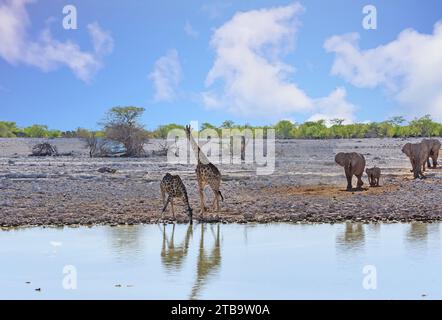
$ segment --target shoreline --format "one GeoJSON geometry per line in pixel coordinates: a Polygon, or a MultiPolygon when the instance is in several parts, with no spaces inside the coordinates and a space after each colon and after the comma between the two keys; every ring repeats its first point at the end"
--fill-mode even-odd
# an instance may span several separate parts
{"type": "MultiPolygon", "coordinates": [[[[351,140],[332,145],[325,141],[290,141],[276,142],[276,169],[271,175],[257,176],[252,165],[219,165],[222,176],[221,190],[225,198],[219,214],[209,212],[201,222],[211,223],[342,223],[347,221],[359,223],[432,222],[442,221],[442,167],[427,170],[425,180],[412,180],[409,159],[400,151],[404,141],[396,139],[351,140]],[[371,189],[364,174],[365,192],[344,192],[346,182],[343,169],[334,163],[334,154],[339,151],[353,151],[364,154],[368,167],[376,165],[382,169],[381,187],[371,189]]],[[[194,211],[194,223],[198,223],[200,206],[194,164],[169,164],[163,156],[144,158],[87,158],[87,150],[79,141],[62,139],[53,141],[61,152],[73,152],[74,156],[58,157],[27,157],[28,145],[22,145],[23,140],[9,139],[1,141],[5,154],[0,157],[0,227],[83,226],[147,224],[157,224],[161,215],[162,203],[159,187],[160,181],[166,172],[180,175],[188,191],[190,203],[194,211]],[[115,168],[117,173],[99,173],[98,169],[104,166],[115,168]]],[[[187,218],[181,205],[177,203],[176,209],[177,217],[176,223],[187,223],[187,218]]],[[[206,201],[210,206],[213,195],[208,189],[206,201]]],[[[171,224],[170,213],[167,209],[165,222],[171,224]]]]}
{"type": "MultiPolygon", "coordinates": [[[[291,217],[264,217],[260,219],[232,219],[219,217],[213,217],[201,220],[193,220],[193,225],[204,224],[233,224],[242,225],[246,224],[255,225],[278,224],[318,225],[327,224],[331,225],[348,223],[368,225],[373,224],[397,224],[420,223],[430,224],[442,222],[442,216],[438,217],[431,217],[423,216],[408,218],[410,217],[388,216],[390,217],[368,218],[360,218],[358,217],[350,219],[346,218],[337,219],[331,218],[328,221],[327,218],[322,220],[315,217],[304,218],[296,220],[291,217]]],[[[189,224],[189,220],[181,219],[173,220],[169,219],[161,220],[154,219],[149,221],[141,221],[133,223],[106,223],[74,224],[24,224],[0,226],[0,231],[10,231],[22,229],[37,228],[48,229],[52,228],[56,229],[61,228],[84,228],[107,227],[132,226],[155,225],[170,224],[185,225],[189,224]]]]}
{"type": "MultiPolygon", "coordinates": [[[[304,224],[332,224],[349,222],[366,224],[373,223],[398,223],[421,222],[433,223],[442,221],[442,208],[437,199],[442,190],[442,183],[426,180],[411,180],[407,177],[388,176],[383,179],[388,184],[375,188],[367,188],[363,191],[347,192],[339,185],[319,185],[297,186],[286,185],[268,186],[259,186],[252,190],[238,192],[236,197],[229,193],[220,213],[207,212],[201,220],[199,216],[197,198],[193,196],[192,206],[194,210],[193,223],[249,224],[287,223],[304,224]],[[413,204],[413,198],[420,195],[427,197],[413,204]],[[234,210],[240,202],[242,210],[234,210]],[[246,199],[241,194],[250,194],[246,199]],[[425,199],[435,199],[429,203],[425,199]]],[[[0,229],[23,227],[83,227],[173,223],[182,224],[189,223],[181,203],[176,203],[176,221],[171,218],[169,210],[166,211],[164,220],[161,219],[161,203],[158,199],[147,208],[145,201],[138,198],[126,198],[123,203],[119,203],[118,209],[112,210],[112,204],[105,201],[79,204],[74,200],[69,206],[65,201],[64,206],[68,208],[75,208],[75,213],[68,210],[49,208],[51,205],[46,202],[44,207],[35,208],[32,214],[19,206],[7,208],[7,212],[0,212],[0,229]]]]}

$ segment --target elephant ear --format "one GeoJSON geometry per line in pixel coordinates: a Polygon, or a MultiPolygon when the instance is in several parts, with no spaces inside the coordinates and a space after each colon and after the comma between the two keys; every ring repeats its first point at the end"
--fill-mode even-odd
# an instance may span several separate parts
{"type": "Polygon", "coordinates": [[[441,144],[439,140],[435,140],[435,142],[433,146],[435,152],[438,152],[441,148],[442,145],[441,144]]]}
{"type": "Polygon", "coordinates": [[[345,166],[345,164],[347,160],[347,156],[346,154],[341,152],[342,153],[338,153],[335,157],[335,161],[338,165],[343,166],[345,166]]]}
{"type": "Polygon", "coordinates": [[[421,150],[422,150],[421,152],[425,153],[427,156],[431,151],[431,146],[427,143],[421,143],[421,150]]]}
{"type": "Polygon", "coordinates": [[[411,143],[408,143],[404,145],[402,149],[402,152],[408,156],[409,158],[411,155],[411,143]]]}

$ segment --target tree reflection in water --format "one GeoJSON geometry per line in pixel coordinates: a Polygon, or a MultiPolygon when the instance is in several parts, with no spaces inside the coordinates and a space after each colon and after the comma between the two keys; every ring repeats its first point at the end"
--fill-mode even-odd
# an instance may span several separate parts
{"type": "Polygon", "coordinates": [[[140,225],[119,225],[114,227],[108,228],[106,229],[109,236],[107,238],[109,239],[114,252],[116,253],[118,259],[126,260],[131,259],[136,259],[140,258],[141,254],[144,250],[143,242],[142,240],[145,229],[140,225]]]}

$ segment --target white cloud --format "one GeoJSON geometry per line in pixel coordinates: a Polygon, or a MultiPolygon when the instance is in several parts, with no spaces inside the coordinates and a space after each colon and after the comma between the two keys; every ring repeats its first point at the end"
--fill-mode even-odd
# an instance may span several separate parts
{"type": "Polygon", "coordinates": [[[181,66],[179,60],[178,52],[175,49],[171,50],[165,55],[161,57],[155,62],[154,69],[149,75],[149,77],[152,81],[155,89],[155,93],[154,100],[158,102],[159,101],[172,101],[176,98],[178,86],[181,80],[182,75],[181,66]]]}
{"type": "Polygon", "coordinates": [[[325,120],[327,125],[331,125],[331,120],[336,119],[343,119],[345,124],[349,124],[354,122],[354,114],[356,107],[345,99],[347,94],[344,88],[340,87],[333,91],[329,96],[322,98],[316,99],[314,102],[318,112],[311,116],[307,121],[312,121],[325,120]]]}
{"type": "Polygon", "coordinates": [[[206,14],[207,15],[209,19],[216,19],[222,16],[224,11],[228,8],[231,7],[231,3],[225,2],[226,1],[221,2],[217,2],[211,1],[202,6],[201,8],[202,12],[206,14]]]}
{"type": "Polygon", "coordinates": [[[0,56],[10,64],[17,65],[21,63],[34,66],[44,71],[52,71],[63,65],[71,69],[74,74],[80,79],[86,82],[90,81],[97,70],[101,68],[102,64],[102,55],[112,52],[112,39],[110,35],[100,29],[97,23],[88,25],[89,32],[96,52],[86,52],[81,50],[79,46],[75,42],[69,41],[62,42],[53,38],[48,27],[42,30],[38,38],[34,40],[30,39],[27,30],[30,25],[30,20],[26,10],[26,5],[35,1],[29,0],[8,0],[0,5],[0,56]]]}
{"type": "Polygon", "coordinates": [[[193,38],[197,38],[199,35],[198,31],[194,29],[194,27],[189,23],[191,22],[186,21],[186,23],[184,27],[184,30],[187,35],[193,38]]]}
{"type": "Polygon", "coordinates": [[[296,16],[304,10],[299,4],[293,4],[288,6],[237,13],[233,18],[216,30],[211,40],[211,44],[216,53],[216,58],[213,66],[206,78],[206,86],[210,88],[203,96],[204,101],[209,102],[207,106],[222,105],[230,111],[237,114],[247,116],[251,115],[266,116],[270,112],[275,115],[280,115],[295,111],[306,111],[312,108],[311,102],[304,92],[288,79],[289,74],[293,72],[293,68],[283,62],[280,57],[292,48],[297,26],[296,16]],[[222,90],[211,89],[217,80],[223,81],[222,90]]]}
{"type": "Polygon", "coordinates": [[[240,116],[278,119],[296,113],[315,114],[315,118],[319,116],[330,117],[333,109],[340,109],[340,116],[345,117],[350,122],[353,118],[353,106],[345,101],[346,94],[344,89],[339,89],[326,98],[314,99],[310,97],[289,78],[294,71],[293,67],[284,63],[283,58],[287,53],[293,51],[295,39],[299,27],[298,16],[305,10],[300,4],[294,3],[286,6],[236,13],[234,17],[216,30],[211,39],[211,45],[216,55],[214,63],[206,78],[206,91],[201,94],[204,105],[209,108],[220,108],[240,116]],[[335,102],[339,106],[332,106],[335,102]]]}
{"type": "Polygon", "coordinates": [[[335,60],[331,72],[341,77],[355,86],[363,88],[370,88],[381,87],[406,109],[407,114],[420,115],[430,112],[437,120],[442,120],[442,21],[435,25],[433,34],[423,34],[411,29],[407,29],[400,33],[396,39],[386,44],[367,50],[360,49],[358,45],[359,35],[355,33],[331,37],[325,43],[325,50],[335,53],[335,60]]]}
{"type": "Polygon", "coordinates": [[[101,56],[109,54],[113,51],[114,42],[112,36],[111,38],[110,34],[102,30],[98,24],[98,23],[94,22],[94,23],[88,25],[87,27],[92,39],[94,50],[96,54],[101,56]]]}

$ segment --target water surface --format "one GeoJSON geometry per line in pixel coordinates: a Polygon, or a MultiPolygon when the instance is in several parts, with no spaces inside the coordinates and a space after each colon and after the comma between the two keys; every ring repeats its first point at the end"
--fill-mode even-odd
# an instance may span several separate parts
{"type": "Polygon", "coordinates": [[[442,299],[442,260],[440,224],[377,224],[368,225],[347,223],[332,225],[325,224],[315,225],[281,224],[257,225],[151,225],[80,228],[35,228],[0,231],[0,298],[5,299],[291,299],[442,299]],[[74,291],[63,288],[64,266],[74,266],[77,274],[77,287],[74,291]],[[364,269],[368,264],[376,269],[376,290],[363,289],[364,269]]]}

